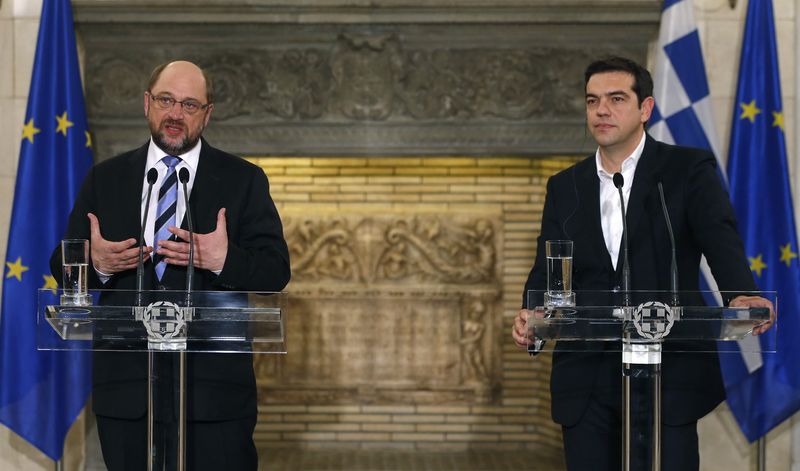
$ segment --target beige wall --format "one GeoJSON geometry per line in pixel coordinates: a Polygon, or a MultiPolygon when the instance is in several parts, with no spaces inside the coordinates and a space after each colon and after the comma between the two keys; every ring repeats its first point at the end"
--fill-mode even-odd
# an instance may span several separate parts
{"type": "MultiPolygon", "coordinates": [[[[0,235],[0,259],[5,260],[5,237],[7,233],[19,152],[21,127],[23,122],[42,0],[0,0],[0,125],[0,235]]],[[[738,0],[736,9],[729,8],[729,0],[695,0],[695,10],[700,30],[721,143],[726,150],[735,92],[736,73],[746,0],[738,0]]],[[[800,181],[796,143],[796,102],[798,59],[794,52],[796,45],[797,16],[800,11],[800,0],[774,0],[786,125],[790,160],[789,164],[795,188],[800,181]]],[[[748,470],[749,454],[738,451],[746,446],[729,414],[722,408],[701,423],[701,442],[705,459],[703,470],[748,470]]],[[[0,469],[22,469],[29,470],[52,469],[52,464],[32,447],[0,425],[0,469]]],[[[789,425],[785,425],[771,434],[769,442],[770,470],[782,471],[791,469],[789,425]]],[[[795,211],[800,208],[795,197],[795,211]]]]}

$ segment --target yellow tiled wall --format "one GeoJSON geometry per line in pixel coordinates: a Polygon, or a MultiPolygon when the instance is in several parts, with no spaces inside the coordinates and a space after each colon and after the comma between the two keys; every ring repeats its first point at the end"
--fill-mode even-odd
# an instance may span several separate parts
{"type": "Polygon", "coordinates": [[[311,212],[427,212],[470,211],[500,214],[502,223],[501,277],[503,306],[502,379],[495,403],[490,405],[315,405],[279,404],[261,405],[256,439],[260,447],[283,446],[339,446],[451,450],[472,448],[513,449],[530,448],[560,455],[561,442],[560,429],[550,421],[549,371],[551,359],[546,355],[531,358],[512,344],[510,337],[511,323],[519,308],[525,279],[533,261],[547,177],[575,162],[577,158],[555,156],[546,158],[500,157],[373,157],[322,158],[284,157],[256,157],[249,160],[262,167],[269,177],[272,197],[283,215],[311,212]]]}

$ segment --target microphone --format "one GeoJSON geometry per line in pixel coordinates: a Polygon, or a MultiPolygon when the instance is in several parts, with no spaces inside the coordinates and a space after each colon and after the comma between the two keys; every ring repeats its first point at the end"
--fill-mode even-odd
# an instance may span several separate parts
{"type": "Polygon", "coordinates": [[[674,236],[665,200],[662,182],[658,181],[658,188],[662,209],[666,224],[671,245],[671,256],[670,279],[670,283],[672,298],[672,302],[673,306],[679,306],[678,285],[678,274],[676,254],[676,248],[674,236]]]}
{"type": "Polygon", "coordinates": [[[623,247],[622,287],[624,295],[624,302],[627,307],[631,305],[630,293],[631,285],[631,279],[629,262],[628,241],[628,235],[626,214],[625,203],[622,190],[624,183],[623,175],[619,172],[618,172],[613,175],[613,182],[615,187],[617,188],[620,199],[622,215],[623,229],[622,237],[623,247]]]}
{"type": "Polygon", "coordinates": [[[190,178],[189,172],[185,167],[180,169],[179,174],[179,180],[182,184],[189,235],[189,254],[186,278],[186,298],[187,308],[191,303],[191,295],[193,278],[194,274],[193,259],[194,254],[193,225],[189,203],[189,199],[187,185],[190,178]]]}
{"type": "Polygon", "coordinates": [[[137,265],[137,283],[136,287],[137,295],[136,301],[138,306],[142,305],[143,264],[144,240],[144,233],[148,215],[152,190],[154,184],[158,177],[158,171],[154,168],[150,168],[147,173],[146,179],[148,186],[145,205],[144,206],[144,212],[141,225],[139,241],[139,249],[137,265]]]}

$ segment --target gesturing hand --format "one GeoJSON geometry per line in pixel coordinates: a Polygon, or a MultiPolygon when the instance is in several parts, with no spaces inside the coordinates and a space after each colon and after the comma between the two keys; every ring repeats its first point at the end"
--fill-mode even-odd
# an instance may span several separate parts
{"type": "MultiPolygon", "coordinates": [[[[137,265],[139,250],[136,239],[132,238],[122,241],[116,242],[108,241],[102,237],[98,218],[92,213],[86,213],[90,223],[90,238],[91,256],[94,268],[99,272],[110,275],[131,269],[135,269],[137,265]]],[[[144,247],[144,260],[147,260],[152,249],[151,247],[144,247]]]]}
{"type": "MultiPolygon", "coordinates": [[[[221,271],[226,259],[228,247],[228,238],[226,226],[226,208],[221,208],[218,213],[215,231],[205,234],[194,233],[194,240],[195,248],[193,265],[198,268],[213,271],[221,271]]],[[[189,232],[173,226],[168,230],[181,240],[175,241],[162,240],[157,242],[159,248],[156,253],[164,256],[164,260],[170,264],[188,266],[189,244],[189,232]]]]}

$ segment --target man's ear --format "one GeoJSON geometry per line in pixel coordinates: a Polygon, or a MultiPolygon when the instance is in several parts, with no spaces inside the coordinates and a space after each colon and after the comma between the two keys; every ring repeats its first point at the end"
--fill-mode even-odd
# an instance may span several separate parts
{"type": "Polygon", "coordinates": [[[641,113],[641,117],[640,119],[642,123],[649,121],[652,114],[653,109],[655,105],[654,98],[651,96],[645,98],[642,102],[640,107],[641,113]]]}

